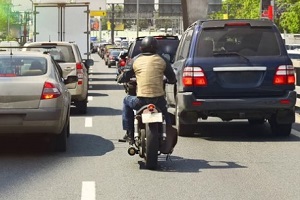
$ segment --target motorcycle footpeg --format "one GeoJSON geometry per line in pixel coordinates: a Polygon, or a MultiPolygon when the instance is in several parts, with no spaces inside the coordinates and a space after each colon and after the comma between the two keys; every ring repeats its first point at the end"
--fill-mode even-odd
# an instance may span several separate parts
{"type": "Polygon", "coordinates": [[[128,141],[125,139],[119,139],[118,142],[124,142],[124,143],[128,141]]]}

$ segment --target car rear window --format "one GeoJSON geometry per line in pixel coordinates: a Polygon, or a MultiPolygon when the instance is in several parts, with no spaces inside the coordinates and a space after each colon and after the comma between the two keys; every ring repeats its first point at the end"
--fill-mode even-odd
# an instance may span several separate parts
{"type": "MultiPolygon", "coordinates": [[[[27,48],[28,51],[38,51],[49,52],[56,61],[59,62],[72,63],[76,62],[75,56],[73,51],[72,46],[68,45],[54,45],[53,48],[27,48]]],[[[51,46],[51,44],[47,45],[43,45],[46,46],[51,46]]],[[[37,46],[36,44],[35,46],[37,46]]]]}
{"type": "Polygon", "coordinates": [[[270,27],[261,27],[239,26],[231,26],[223,28],[218,28],[204,29],[200,34],[198,41],[196,52],[196,57],[211,57],[217,54],[219,55],[223,53],[236,53],[240,54],[244,56],[276,56],[280,55],[280,50],[278,42],[275,31],[270,27]]]}
{"type": "Polygon", "coordinates": [[[118,56],[119,55],[121,51],[111,51],[111,53],[110,54],[114,56],[118,56]]]}
{"type": "Polygon", "coordinates": [[[1,56],[0,61],[0,77],[9,77],[30,76],[37,76],[45,74],[47,71],[47,60],[44,58],[38,57],[34,57],[8,56],[1,56]]]}
{"type": "MultiPolygon", "coordinates": [[[[170,57],[170,59],[172,62],[175,56],[176,52],[179,42],[179,40],[177,39],[161,39],[157,38],[158,42],[158,54],[163,55],[168,54],[170,57]]],[[[132,57],[134,57],[141,53],[140,47],[141,45],[141,40],[137,40],[132,53],[132,57]]]]}

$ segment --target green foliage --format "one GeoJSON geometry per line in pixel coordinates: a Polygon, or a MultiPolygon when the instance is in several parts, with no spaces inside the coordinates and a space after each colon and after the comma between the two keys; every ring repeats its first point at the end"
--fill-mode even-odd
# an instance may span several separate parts
{"type": "Polygon", "coordinates": [[[222,9],[220,12],[212,14],[209,18],[218,19],[223,19],[224,14],[227,14],[229,19],[255,19],[259,18],[259,8],[260,0],[226,0],[224,1],[223,2],[222,9]]]}
{"type": "MultiPolygon", "coordinates": [[[[300,0],[275,0],[275,9],[276,7],[275,14],[275,22],[281,31],[285,31],[288,33],[300,33],[300,0]]],[[[224,0],[223,3],[221,12],[211,14],[208,18],[215,19],[223,19],[224,14],[228,14],[229,19],[260,19],[260,0],[224,0]]]]}
{"type": "Polygon", "coordinates": [[[300,3],[299,1],[289,6],[286,11],[281,14],[279,22],[280,26],[284,30],[288,33],[300,33],[300,15],[299,11],[300,7],[300,3]]]}
{"type": "Polygon", "coordinates": [[[279,17],[278,21],[279,25],[279,28],[287,32],[288,33],[300,33],[300,11],[299,13],[300,5],[300,0],[280,0],[278,3],[278,7],[282,8],[280,15],[277,17],[279,17]]]}

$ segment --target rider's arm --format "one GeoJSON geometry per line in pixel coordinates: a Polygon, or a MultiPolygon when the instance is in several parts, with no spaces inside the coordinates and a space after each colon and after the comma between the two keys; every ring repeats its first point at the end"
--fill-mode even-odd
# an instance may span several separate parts
{"type": "Polygon", "coordinates": [[[117,82],[120,83],[124,83],[130,81],[130,78],[133,77],[134,73],[134,71],[132,65],[131,66],[127,66],[125,70],[118,76],[117,82]]]}
{"type": "Polygon", "coordinates": [[[166,62],[166,68],[164,72],[165,77],[167,78],[167,82],[170,84],[175,84],[177,82],[175,74],[171,65],[166,59],[164,59],[166,62]]]}

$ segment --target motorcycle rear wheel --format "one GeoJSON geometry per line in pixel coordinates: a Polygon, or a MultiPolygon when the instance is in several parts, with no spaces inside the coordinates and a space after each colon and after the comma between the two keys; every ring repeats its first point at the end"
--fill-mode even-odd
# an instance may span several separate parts
{"type": "Polygon", "coordinates": [[[146,124],[146,150],[145,154],[146,168],[149,169],[156,169],[157,167],[158,160],[159,142],[159,131],[158,123],[148,123],[150,124],[146,124]]]}
{"type": "Polygon", "coordinates": [[[139,155],[141,158],[145,158],[146,146],[146,133],[145,129],[142,129],[140,130],[141,134],[141,138],[139,150],[139,155]]]}

